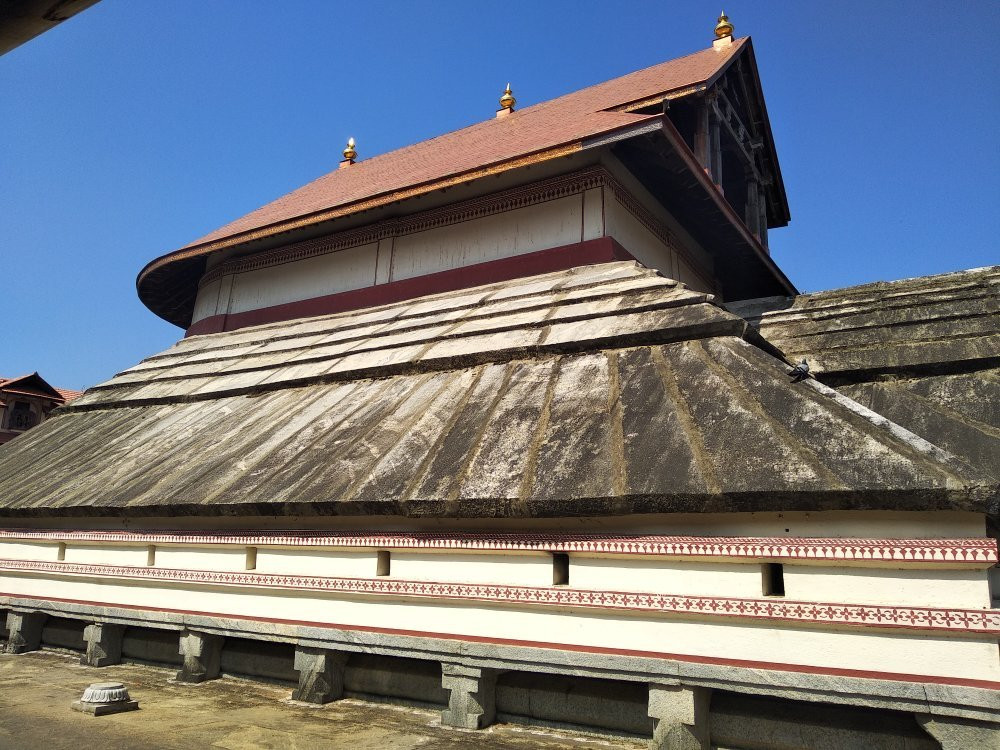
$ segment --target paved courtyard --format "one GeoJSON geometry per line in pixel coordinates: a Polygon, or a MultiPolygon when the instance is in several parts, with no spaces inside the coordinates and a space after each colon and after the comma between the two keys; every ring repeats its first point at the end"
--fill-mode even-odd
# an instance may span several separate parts
{"type": "Polygon", "coordinates": [[[173,672],[163,668],[125,664],[99,669],[78,665],[78,656],[49,652],[35,652],[17,656],[0,653],[0,746],[6,750],[86,750],[91,747],[130,750],[220,748],[226,750],[320,750],[325,748],[359,750],[454,750],[510,748],[514,750],[584,750],[644,748],[644,743],[590,737],[570,732],[513,725],[498,725],[477,733],[440,726],[439,712],[347,699],[318,707],[290,702],[290,688],[228,677],[194,686],[173,682],[173,672]],[[69,708],[90,682],[123,681],[140,705],[139,711],[95,718],[69,708]]]}

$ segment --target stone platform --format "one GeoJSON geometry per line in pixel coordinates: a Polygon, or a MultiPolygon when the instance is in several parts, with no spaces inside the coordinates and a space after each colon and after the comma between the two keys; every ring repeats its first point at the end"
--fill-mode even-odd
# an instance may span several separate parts
{"type": "Polygon", "coordinates": [[[615,748],[637,750],[646,743],[592,737],[567,731],[500,725],[474,732],[440,726],[440,712],[347,699],[317,707],[288,701],[288,687],[226,677],[196,685],[175,682],[171,669],[123,664],[101,669],[77,664],[79,657],[49,652],[34,652],[20,655],[0,654],[0,746],[7,750],[74,750],[93,746],[114,747],[123,750],[168,750],[197,747],[237,750],[319,747],[332,749],[377,750],[384,748],[434,750],[590,750],[615,748]],[[70,709],[70,704],[92,683],[111,679],[127,684],[131,697],[141,702],[141,710],[103,717],[99,721],[70,709]]]}

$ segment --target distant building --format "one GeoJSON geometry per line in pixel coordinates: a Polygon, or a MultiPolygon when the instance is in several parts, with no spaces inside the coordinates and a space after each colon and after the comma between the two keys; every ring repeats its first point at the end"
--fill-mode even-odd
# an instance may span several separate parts
{"type": "Polygon", "coordinates": [[[10,378],[0,377],[0,444],[5,443],[27,430],[39,424],[46,419],[52,410],[82,395],[82,391],[54,388],[36,373],[10,378]]]}

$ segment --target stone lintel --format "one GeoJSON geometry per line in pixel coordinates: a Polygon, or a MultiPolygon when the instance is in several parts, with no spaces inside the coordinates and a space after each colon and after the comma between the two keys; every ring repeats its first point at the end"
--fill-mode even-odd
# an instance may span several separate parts
{"type": "Polygon", "coordinates": [[[84,630],[84,638],[86,645],[86,651],[79,661],[84,666],[102,667],[120,663],[122,644],[125,626],[117,624],[100,622],[88,624],[84,630]]]}
{"type": "Polygon", "coordinates": [[[456,663],[442,662],[442,687],[450,691],[448,708],[441,712],[441,721],[443,725],[469,729],[481,729],[493,724],[496,715],[495,694],[497,670],[469,666],[456,663]]]}
{"type": "Polygon", "coordinates": [[[650,750],[709,750],[709,702],[711,691],[705,688],[663,683],[649,683],[649,694],[648,715],[656,720],[653,737],[649,745],[650,750]]]}
{"type": "Polygon", "coordinates": [[[40,646],[43,625],[48,616],[43,612],[35,612],[9,611],[7,615],[8,641],[5,649],[7,653],[16,654],[37,650],[40,646]]]}
{"type": "Polygon", "coordinates": [[[917,714],[916,719],[923,729],[941,745],[942,750],[969,750],[973,748],[1000,748],[1000,724],[927,714],[917,714]]]}
{"type": "Polygon", "coordinates": [[[184,630],[181,634],[179,641],[179,653],[185,658],[182,668],[177,674],[176,679],[181,682],[198,683],[219,677],[221,649],[224,640],[222,636],[191,630],[184,630]]]}
{"type": "Polygon", "coordinates": [[[295,700],[317,704],[322,704],[339,699],[343,695],[344,671],[349,654],[325,649],[297,646],[294,655],[294,669],[299,672],[299,682],[291,697],[295,700]]]}

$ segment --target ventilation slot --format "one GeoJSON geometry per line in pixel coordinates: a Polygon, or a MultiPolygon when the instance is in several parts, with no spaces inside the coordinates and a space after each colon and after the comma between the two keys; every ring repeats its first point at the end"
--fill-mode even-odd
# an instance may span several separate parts
{"type": "Polygon", "coordinates": [[[569,584],[569,558],[567,553],[553,553],[552,557],[553,563],[553,585],[560,585],[564,586],[569,584]]]}
{"type": "Polygon", "coordinates": [[[377,563],[376,576],[390,576],[390,552],[386,550],[382,550],[377,552],[377,563]]]}
{"type": "Polygon", "coordinates": [[[776,563],[767,563],[762,566],[762,585],[763,595],[768,596],[785,596],[785,588],[783,570],[783,565],[776,563]]]}

